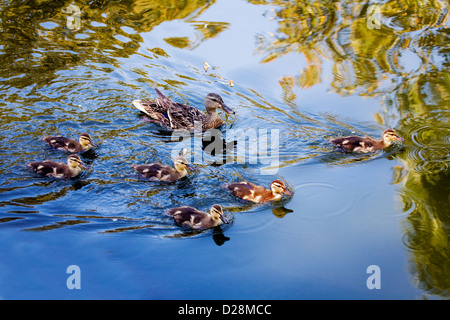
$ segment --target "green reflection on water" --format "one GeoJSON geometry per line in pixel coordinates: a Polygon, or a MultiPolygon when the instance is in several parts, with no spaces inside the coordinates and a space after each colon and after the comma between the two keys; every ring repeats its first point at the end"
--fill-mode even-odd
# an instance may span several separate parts
{"type": "Polygon", "coordinates": [[[404,151],[397,156],[404,161],[408,173],[404,176],[403,199],[406,211],[413,208],[405,222],[404,231],[404,243],[411,252],[411,272],[420,287],[434,294],[450,297],[450,253],[449,249],[450,227],[450,111],[450,77],[448,72],[450,65],[450,38],[448,1],[385,1],[377,3],[374,8],[369,1],[300,1],[256,0],[248,2],[256,4],[269,4],[277,6],[274,17],[278,22],[278,32],[271,37],[260,36],[257,50],[264,56],[261,62],[267,63],[291,52],[302,53],[308,65],[298,74],[289,75],[279,80],[287,102],[297,98],[293,91],[297,87],[305,89],[322,82],[322,68],[324,59],[333,63],[333,77],[330,83],[334,91],[344,96],[353,94],[382,97],[386,110],[385,114],[376,117],[381,124],[389,123],[390,113],[395,112],[402,118],[397,129],[406,139],[404,151]]]}
{"type": "MultiPolygon", "coordinates": [[[[1,84],[19,88],[23,88],[34,84],[42,85],[57,77],[55,73],[59,70],[69,69],[92,61],[118,66],[117,57],[128,57],[136,52],[142,39],[140,33],[148,32],[164,21],[194,17],[215,2],[206,0],[192,1],[150,1],[146,0],[124,1],[75,1],[76,5],[79,9],[80,29],[70,29],[70,22],[74,14],[67,11],[73,1],[28,1],[0,2],[1,31],[0,40],[2,47],[0,58],[0,76],[3,80],[1,84]]],[[[220,24],[214,24],[199,33],[197,42],[213,37],[226,28],[220,24]]]]}
{"type": "MultiPolygon", "coordinates": [[[[308,65],[297,74],[288,75],[279,80],[286,101],[292,103],[295,99],[294,88],[306,89],[322,82],[323,60],[333,62],[333,74],[331,85],[334,91],[344,96],[353,94],[383,97],[386,113],[377,118],[382,124],[389,122],[390,113],[395,112],[402,116],[397,130],[406,138],[404,151],[396,155],[403,160],[408,173],[402,177],[404,182],[402,198],[406,209],[412,209],[404,223],[404,244],[411,252],[411,271],[423,289],[449,298],[450,282],[450,261],[449,256],[450,218],[449,160],[450,148],[449,127],[450,77],[448,71],[450,60],[448,44],[450,39],[448,1],[385,1],[378,4],[380,24],[375,28],[367,1],[314,1],[248,0],[254,4],[266,4],[276,6],[274,20],[278,22],[278,29],[272,37],[260,36],[256,50],[264,56],[261,63],[268,63],[290,52],[301,53],[308,65]]],[[[199,14],[212,5],[215,1],[151,1],[147,0],[123,1],[76,1],[81,11],[81,28],[77,33],[67,27],[68,14],[64,11],[73,1],[0,1],[1,30],[0,35],[0,85],[4,90],[1,94],[0,111],[3,120],[0,125],[2,130],[12,130],[8,124],[15,122],[25,123],[33,117],[40,116],[37,111],[24,109],[20,114],[10,113],[8,105],[22,99],[30,106],[43,100],[42,96],[35,97],[36,89],[59,77],[58,71],[72,69],[89,63],[104,72],[113,72],[113,67],[120,68],[119,58],[125,58],[137,53],[142,33],[150,31],[161,22],[178,19],[188,19],[195,32],[195,40],[183,35],[164,39],[172,46],[190,50],[227,29],[228,22],[207,22],[194,20],[199,14]],[[32,88],[27,96],[12,89],[32,88]]],[[[144,55],[150,60],[160,56],[169,57],[161,48],[155,48],[144,55]]],[[[20,199],[25,204],[34,204],[47,201],[46,196],[20,199]]],[[[70,189],[64,188],[51,195],[52,199],[63,197],[70,189]]],[[[58,103],[52,112],[61,108],[60,113],[77,113],[58,103]]],[[[30,135],[24,126],[16,137],[30,135]]],[[[58,99],[47,97],[47,102],[57,103],[58,99]]],[[[286,212],[278,209],[276,216],[284,216],[286,212]]],[[[66,90],[68,96],[73,88],[69,84],[66,90]]],[[[58,228],[65,224],[54,224],[49,228],[58,228]]],[[[175,85],[173,80],[167,80],[168,84],[175,85]]],[[[60,119],[49,119],[58,123],[60,119]]],[[[49,112],[41,112],[45,117],[49,112]]]]}

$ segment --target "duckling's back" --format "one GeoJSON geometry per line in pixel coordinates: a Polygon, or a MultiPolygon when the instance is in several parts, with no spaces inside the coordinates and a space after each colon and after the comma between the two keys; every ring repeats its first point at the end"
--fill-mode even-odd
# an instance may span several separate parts
{"type": "Polygon", "coordinates": [[[185,206],[186,207],[181,207],[173,208],[168,210],[167,214],[171,216],[177,224],[181,225],[185,225],[193,227],[199,226],[207,215],[204,213],[194,208],[185,206]]]}
{"type": "Polygon", "coordinates": [[[32,169],[38,174],[44,176],[53,176],[58,178],[67,176],[68,174],[68,168],[65,166],[59,163],[53,161],[47,160],[45,161],[31,162],[27,165],[32,169]]]}

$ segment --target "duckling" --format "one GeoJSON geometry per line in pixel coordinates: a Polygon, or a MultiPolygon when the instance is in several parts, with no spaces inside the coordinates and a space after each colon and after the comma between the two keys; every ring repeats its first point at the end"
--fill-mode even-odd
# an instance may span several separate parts
{"type": "Polygon", "coordinates": [[[58,150],[65,151],[72,153],[77,153],[84,152],[88,150],[92,147],[98,146],[92,141],[91,136],[87,133],[82,133],[79,138],[79,141],[74,140],[66,137],[58,136],[45,136],[41,139],[52,147],[58,150]]]}
{"type": "Polygon", "coordinates": [[[187,148],[183,148],[179,155],[174,162],[174,168],[157,163],[138,165],[135,164],[131,165],[132,168],[141,174],[144,178],[148,178],[152,181],[165,181],[172,182],[176,181],[185,177],[188,173],[186,169],[193,170],[193,169],[188,162],[184,157],[187,152],[187,148]]]}
{"type": "Polygon", "coordinates": [[[405,140],[398,135],[393,129],[388,129],[383,132],[382,140],[378,140],[365,136],[367,137],[352,136],[336,138],[337,139],[330,140],[330,142],[337,146],[341,148],[342,151],[359,152],[366,153],[382,149],[387,147],[391,145],[392,141],[396,140],[402,142],[405,140]]]}
{"type": "Polygon", "coordinates": [[[255,203],[261,203],[269,201],[277,201],[281,199],[284,193],[285,194],[290,196],[294,194],[286,188],[285,184],[280,180],[278,179],[273,181],[270,185],[270,190],[265,189],[265,188],[246,181],[239,182],[226,185],[226,188],[232,192],[232,194],[242,199],[251,201],[255,203]]]}
{"type": "Polygon", "coordinates": [[[82,169],[88,169],[83,163],[78,155],[73,154],[68,157],[67,164],[55,162],[55,161],[48,160],[28,163],[28,166],[40,175],[48,177],[53,177],[59,179],[63,179],[72,178],[78,176],[82,171],[82,169]]]}
{"type": "Polygon", "coordinates": [[[218,226],[223,223],[228,224],[229,222],[224,216],[222,207],[218,204],[214,204],[211,208],[209,213],[204,212],[192,207],[186,206],[173,208],[168,210],[167,214],[171,216],[177,224],[183,226],[187,226],[194,229],[203,229],[210,228],[218,226]]]}
{"type": "Polygon", "coordinates": [[[205,99],[206,114],[198,109],[185,104],[174,102],[162,94],[161,91],[155,88],[158,97],[157,97],[156,101],[149,101],[135,100],[132,102],[135,107],[146,114],[151,118],[151,121],[163,127],[168,130],[177,130],[184,129],[192,132],[195,128],[195,123],[200,121],[203,131],[213,128],[216,128],[223,124],[223,121],[217,113],[216,109],[220,108],[229,114],[235,114],[235,112],[226,105],[220,95],[215,93],[209,93],[205,99]]]}

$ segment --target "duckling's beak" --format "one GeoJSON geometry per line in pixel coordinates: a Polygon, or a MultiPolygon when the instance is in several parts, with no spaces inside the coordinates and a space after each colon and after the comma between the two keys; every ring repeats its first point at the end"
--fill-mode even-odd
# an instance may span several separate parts
{"type": "Polygon", "coordinates": [[[87,170],[88,168],[88,166],[81,162],[79,162],[79,166],[82,168],[87,170]]]}
{"type": "Polygon", "coordinates": [[[229,221],[222,215],[220,215],[220,217],[221,221],[225,224],[229,224],[229,221]]]}
{"type": "Polygon", "coordinates": [[[223,103],[221,107],[226,113],[231,114],[235,114],[235,112],[230,108],[224,104],[223,103]]]}
{"type": "Polygon", "coordinates": [[[402,142],[404,142],[404,139],[401,137],[397,135],[396,135],[394,139],[395,140],[402,142]]]}
{"type": "Polygon", "coordinates": [[[191,170],[192,171],[197,171],[197,169],[191,165],[190,164],[186,164],[187,169],[191,170]]]}
{"type": "Polygon", "coordinates": [[[90,141],[90,145],[93,147],[98,147],[98,145],[92,141],[90,141]]]}
{"type": "Polygon", "coordinates": [[[284,192],[285,194],[291,196],[294,194],[289,190],[286,188],[285,187],[284,192]]]}

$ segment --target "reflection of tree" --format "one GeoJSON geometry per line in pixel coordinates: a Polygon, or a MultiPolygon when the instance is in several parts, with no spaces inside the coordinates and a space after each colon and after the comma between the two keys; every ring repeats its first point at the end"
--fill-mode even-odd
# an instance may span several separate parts
{"type": "MultiPolygon", "coordinates": [[[[448,70],[450,63],[450,53],[448,46],[450,39],[448,1],[432,0],[406,0],[377,2],[375,12],[369,1],[353,1],[247,0],[255,4],[268,4],[276,6],[275,18],[278,22],[278,29],[274,36],[260,36],[257,51],[263,55],[262,62],[267,63],[292,51],[304,55],[307,65],[300,75],[287,75],[280,80],[286,102],[295,100],[294,87],[307,88],[321,82],[322,65],[325,58],[333,63],[333,78],[330,85],[340,95],[384,96],[387,109],[394,109],[402,116],[397,130],[407,139],[405,151],[395,155],[403,160],[408,173],[400,176],[405,182],[402,194],[405,210],[409,215],[405,222],[404,243],[411,251],[411,270],[420,287],[432,294],[450,297],[450,261],[449,257],[450,213],[448,206],[450,202],[450,137],[449,121],[450,81],[448,70]]],[[[389,122],[388,115],[378,116],[379,122],[389,122]]]]}
{"type": "Polygon", "coordinates": [[[194,49],[204,41],[210,38],[214,37],[219,33],[229,27],[229,23],[223,22],[217,22],[195,21],[190,21],[195,31],[195,39],[191,40],[187,37],[172,37],[164,39],[166,42],[175,47],[182,48],[194,49]]]}
{"type": "MultiPolygon", "coordinates": [[[[50,1],[40,1],[26,0],[0,4],[0,42],[2,46],[0,50],[0,76],[5,84],[20,88],[36,83],[47,83],[55,77],[55,72],[90,62],[117,65],[116,57],[128,57],[136,52],[142,39],[140,33],[149,31],[164,21],[176,19],[193,18],[213,3],[207,0],[191,1],[162,0],[162,1],[139,0],[113,1],[96,1],[82,0],[74,2],[68,0],[50,1]],[[66,10],[71,3],[77,5],[81,11],[81,28],[75,31],[67,28],[67,20],[70,15],[66,10]]],[[[197,42],[214,36],[223,30],[220,23],[212,23],[210,27],[200,29],[197,42]]]]}
{"type": "Polygon", "coordinates": [[[406,205],[412,207],[412,211],[408,216],[404,225],[404,242],[408,249],[413,253],[410,257],[411,273],[418,282],[418,286],[432,294],[437,294],[447,298],[450,298],[450,252],[449,247],[450,211],[448,207],[450,200],[450,191],[449,184],[450,174],[448,170],[432,175],[419,174],[414,169],[408,175],[403,192],[403,200],[406,205]]]}
{"type": "Polygon", "coordinates": [[[404,1],[381,3],[377,5],[381,14],[379,18],[381,23],[380,28],[374,27],[367,13],[370,4],[365,1],[312,1],[248,0],[256,4],[268,4],[277,6],[276,17],[280,26],[273,37],[260,36],[258,52],[264,55],[262,62],[268,62],[290,52],[296,52],[304,55],[307,65],[300,75],[295,76],[296,83],[299,87],[306,88],[321,82],[322,60],[329,59],[334,62],[332,87],[340,94],[347,95],[356,92],[368,96],[391,91],[397,87],[403,86],[416,77],[434,70],[444,68],[443,61],[448,65],[448,51],[447,46],[449,39],[448,29],[445,24],[448,20],[449,13],[444,2],[438,1],[404,1]],[[411,59],[420,63],[420,68],[410,64],[411,59]]]}
{"type": "MultiPolygon", "coordinates": [[[[401,129],[411,140],[405,153],[401,155],[409,172],[406,176],[402,196],[406,211],[410,212],[404,224],[405,233],[403,239],[406,246],[412,253],[411,258],[411,272],[421,288],[433,294],[437,294],[447,298],[450,298],[450,252],[449,248],[450,232],[450,211],[449,207],[450,199],[450,148],[448,139],[450,131],[448,125],[449,113],[436,107],[446,102],[435,97],[434,106],[415,99],[420,95],[419,85],[410,90],[417,91],[410,96],[409,100],[402,100],[401,109],[405,115],[400,124],[401,129]],[[410,102],[407,106],[405,102],[410,102]]],[[[428,85],[433,86],[433,82],[429,81],[428,85]]]]}

